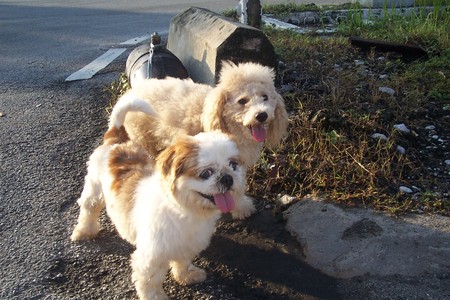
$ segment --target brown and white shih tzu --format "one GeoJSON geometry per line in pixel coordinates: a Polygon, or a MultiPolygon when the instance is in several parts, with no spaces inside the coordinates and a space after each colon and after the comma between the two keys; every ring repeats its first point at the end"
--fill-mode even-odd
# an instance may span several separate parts
{"type": "Polygon", "coordinates": [[[105,135],[103,144],[96,149],[89,159],[84,188],[78,203],[80,207],[78,222],[71,236],[72,241],[85,240],[93,237],[100,231],[99,216],[104,207],[122,238],[135,245],[136,249],[131,258],[132,278],[140,299],[167,299],[162,283],[169,268],[175,280],[181,284],[190,284],[205,281],[206,272],[192,264],[193,259],[209,245],[211,237],[215,230],[215,224],[222,214],[233,210],[235,206],[235,191],[241,189],[244,184],[244,172],[236,144],[225,134],[217,131],[182,137],[164,150],[154,159],[149,156],[148,152],[128,139],[127,133],[122,125],[127,111],[142,111],[146,113],[154,113],[146,103],[138,99],[134,101],[115,106],[111,117],[110,128],[105,135]]]}

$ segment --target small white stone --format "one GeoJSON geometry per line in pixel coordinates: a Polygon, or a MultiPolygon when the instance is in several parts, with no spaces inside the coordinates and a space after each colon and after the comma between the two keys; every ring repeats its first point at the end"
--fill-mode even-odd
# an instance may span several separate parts
{"type": "Polygon", "coordinates": [[[395,90],[391,89],[393,88],[385,87],[379,87],[379,91],[383,93],[386,93],[392,96],[395,94],[395,90]]]}
{"type": "Polygon", "coordinates": [[[401,193],[404,193],[409,194],[414,192],[409,188],[404,186],[400,186],[399,189],[401,193]]]}
{"type": "Polygon", "coordinates": [[[386,79],[390,76],[383,74],[381,75],[379,75],[379,79],[386,79]]]}
{"type": "Polygon", "coordinates": [[[429,125],[424,128],[427,130],[434,130],[437,128],[433,125],[429,125]]]}
{"type": "Polygon", "coordinates": [[[436,140],[440,138],[439,137],[438,135],[432,135],[431,138],[436,140]]]}
{"type": "Polygon", "coordinates": [[[446,165],[450,165],[450,159],[448,159],[444,161],[446,165]]]}
{"type": "Polygon", "coordinates": [[[287,205],[293,203],[291,202],[295,201],[296,197],[291,196],[287,195],[283,195],[285,196],[280,197],[278,201],[283,205],[287,205]]]}
{"type": "Polygon", "coordinates": [[[401,154],[405,154],[406,151],[405,148],[399,145],[397,145],[397,151],[401,154]]]}
{"type": "Polygon", "coordinates": [[[266,206],[265,204],[265,209],[272,209],[272,205],[271,204],[267,204],[266,206]]]}
{"type": "Polygon", "coordinates": [[[357,66],[364,65],[364,61],[360,60],[354,60],[355,65],[357,66]]]}
{"type": "Polygon", "coordinates": [[[386,136],[386,135],[379,133],[374,133],[372,136],[372,138],[377,139],[384,141],[386,141],[389,139],[386,136]]]}
{"type": "Polygon", "coordinates": [[[393,126],[396,129],[401,132],[406,133],[410,133],[410,130],[405,124],[401,123],[402,124],[397,124],[393,126]]]}

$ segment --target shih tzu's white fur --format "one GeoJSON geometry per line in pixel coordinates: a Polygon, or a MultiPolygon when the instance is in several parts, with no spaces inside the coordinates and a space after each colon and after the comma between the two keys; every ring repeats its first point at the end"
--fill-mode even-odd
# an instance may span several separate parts
{"type": "MultiPolygon", "coordinates": [[[[169,145],[181,135],[194,135],[200,132],[219,130],[228,134],[237,145],[245,170],[255,164],[259,158],[264,142],[270,147],[278,145],[285,133],[288,125],[288,117],[282,97],[277,93],[274,84],[274,73],[272,69],[255,63],[243,63],[236,65],[230,62],[224,62],[220,74],[220,80],[216,87],[195,83],[189,79],[185,80],[170,78],[163,80],[152,79],[144,80],[138,83],[120,99],[118,103],[125,102],[138,98],[146,100],[157,113],[157,117],[151,117],[142,113],[131,113],[127,116],[124,125],[132,140],[137,142],[154,155],[169,145]]],[[[245,186],[236,197],[236,209],[232,213],[235,218],[243,218],[253,213],[254,207],[251,199],[245,196],[245,186]]]]}
{"type": "Polygon", "coordinates": [[[243,189],[244,172],[236,145],[224,133],[217,131],[182,137],[152,159],[147,151],[129,139],[127,133],[122,124],[127,111],[143,111],[147,113],[155,114],[145,101],[138,100],[120,103],[114,108],[110,123],[110,128],[105,135],[103,144],[96,149],[90,158],[84,188],[78,203],[80,207],[78,222],[70,238],[75,241],[94,237],[100,231],[99,216],[104,207],[122,238],[137,247],[131,259],[133,273],[132,277],[140,299],[167,299],[162,285],[169,268],[176,281],[182,284],[190,284],[203,281],[206,277],[205,271],[191,264],[194,257],[207,247],[221,213],[233,211],[236,192],[243,189]]]}

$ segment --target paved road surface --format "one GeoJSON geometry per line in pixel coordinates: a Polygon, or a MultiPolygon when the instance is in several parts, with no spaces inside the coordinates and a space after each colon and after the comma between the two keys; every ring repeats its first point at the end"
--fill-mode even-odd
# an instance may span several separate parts
{"type": "Polygon", "coordinates": [[[235,1],[93,1],[33,1],[0,1],[0,233],[0,299],[41,299],[49,295],[46,286],[49,280],[59,280],[50,277],[58,259],[64,255],[70,228],[68,210],[74,203],[81,190],[86,160],[104,130],[105,122],[105,107],[108,101],[104,88],[122,71],[124,56],[91,80],[65,83],[65,78],[108,50],[117,47],[121,42],[156,31],[162,32],[167,31],[170,19],[177,13],[192,5],[218,10],[235,5],[235,1]]]}

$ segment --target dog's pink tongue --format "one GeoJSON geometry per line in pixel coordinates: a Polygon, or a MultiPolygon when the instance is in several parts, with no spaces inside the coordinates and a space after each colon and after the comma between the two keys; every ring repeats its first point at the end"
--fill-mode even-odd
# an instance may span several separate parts
{"type": "Polygon", "coordinates": [[[214,201],[216,205],[222,213],[227,213],[233,210],[235,206],[235,203],[233,198],[230,193],[231,192],[224,192],[226,193],[215,194],[214,197],[214,201]]]}
{"type": "Polygon", "coordinates": [[[255,125],[253,126],[252,127],[252,134],[255,141],[259,142],[263,142],[266,138],[266,129],[261,125],[255,125]]]}

